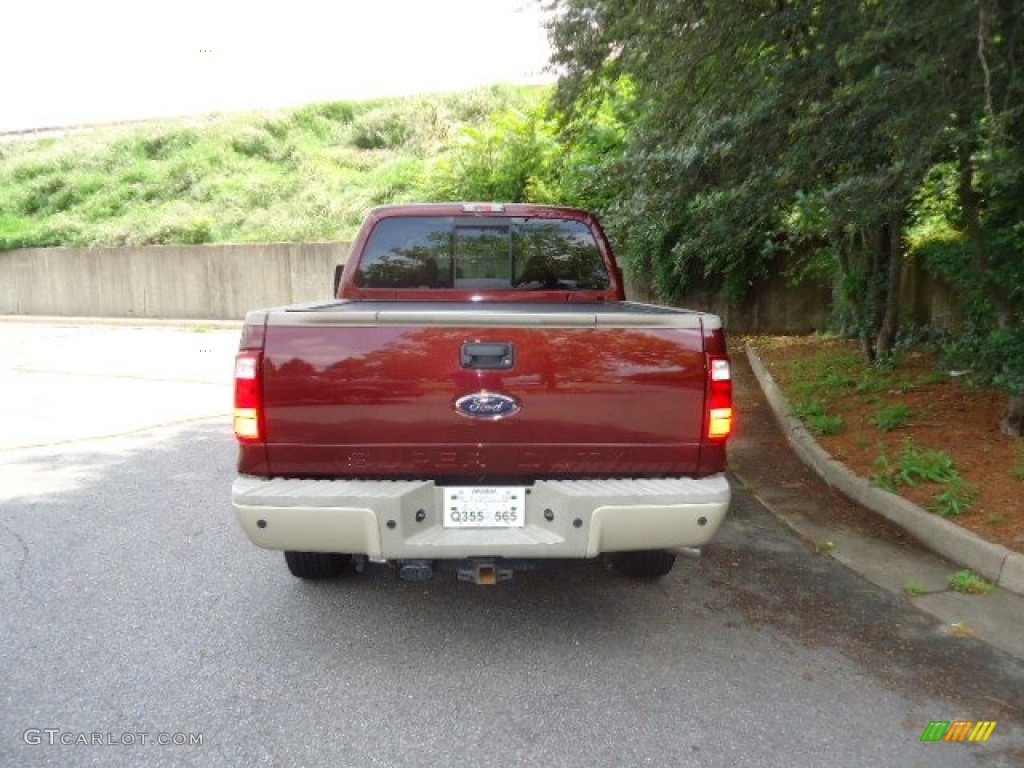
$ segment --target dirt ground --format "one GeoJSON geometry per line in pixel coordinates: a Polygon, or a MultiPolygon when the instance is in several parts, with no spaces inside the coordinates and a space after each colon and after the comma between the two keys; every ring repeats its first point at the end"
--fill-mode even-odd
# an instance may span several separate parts
{"type": "MultiPolygon", "coordinates": [[[[924,351],[912,351],[901,356],[886,376],[891,385],[877,388],[868,396],[854,385],[817,391],[828,391],[827,414],[842,417],[844,425],[836,434],[815,435],[822,447],[857,473],[870,479],[897,465],[907,444],[946,452],[964,481],[965,494],[972,500],[960,515],[948,518],[987,539],[1024,553],[1024,440],[1009,437],[999,432],[999,421],[1008,401],[1005,393],[972,387],[963,378],[938,369],[935,358],[924,351]],[[906,405],[906,422],[886,430],[878,427],[880,409],[897,404],[906,405]]],[[[829,376],[830,368],[799,363],[824,353],[842,360],[858,353],[853,341],[826,337],[760,337],[750,340],[792,405],[808,397],[808,369],[829,376]]],[[[895,491],[926,508],[936,506],[936,496],[949,486],[923,482],[916,486],[897,485],[895,491]]],[[[733,356],[742,354],[746,339],[732,339],[733,356]]]]}

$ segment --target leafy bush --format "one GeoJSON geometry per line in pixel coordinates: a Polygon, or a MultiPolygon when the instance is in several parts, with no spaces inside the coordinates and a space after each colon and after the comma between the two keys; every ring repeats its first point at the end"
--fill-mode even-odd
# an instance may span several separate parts
{"type": "MultiPolygon", "coordinates": [[[[962,303],[957,316],[950,317],[945,339],[939,345],[948,367],[971,371],[971,382],[980,386],[996,386],[1017,399],[1024,395],[1024,258],[1024,148],[1019,139],[1011,146],[997,146],[974,160],[980,169],[973,173],[972,187],[985,202],[963,209],[962,185],[957,173],[966,170],[947,163],[934,168],[917,198],[916,223],[908,237],[915,257],[923,260],[929,271],[957,288],[962,303]]],[[[1024,426],[1024,413],[1004,420],[1003,430],[1016,435],[1024,426]]]]}
{"type": "Polygon", "coordinates": [[[957,333],[949,335],[941,348],[946,366],[951,369],[970,371],[970,382],[978,386],[995,386],[1015,395],[1024,395],[1024,326],[1005,328],[998,325],[988,309],[982,305],[975,305],[968,320],[957,333]]]}
{"type": "Polygon", "coordinates": [[[549,167],[559,148],[539,109],[531,112],[509,109],[492,115],[483,124],[464,126],[455,138],[448,152],[434,164],[424,185],[426,196],[434,199],[451,200],[465,199],[484,200],[550,202],[546,183],[549,167]]]}

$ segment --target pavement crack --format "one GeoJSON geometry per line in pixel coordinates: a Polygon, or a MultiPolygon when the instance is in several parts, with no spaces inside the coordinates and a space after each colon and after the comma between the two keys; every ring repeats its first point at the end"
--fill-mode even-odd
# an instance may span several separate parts
{"type": "Polygon", "coordinates": [[[19,533],[4,522],[0,522],[0,528],[3,528],[18,544],[21,550],[21,558],[15,570],[14,580],[18,590],[21,591],[24,589],[24,574],[27,567],[27,563],[29,555],[29,550],[27,544],[19,533]]]}
{"type": "MultiPolygon", "coordinates": [[[[139,374],[77,371],[73,374],[79,377],[105,379],[171,383],[178,384],[223,385],[231,380],[228,378],[218,379],[202,378],[182,378],[154,376],[139,374]]],[[[17,373],[66,376],[70,372],[65,370],[27,367],[19,366],[11,369],[17,373]]]]}
{"type": "Polygon", "coordinates": [[[37,449],[76,444],[91,441],[97,441],[143,434],[157,429],[210,421],[218,421],[225,418],[229,418],[230,413],[225,413],[208,414],[161,422],[117,432],[81,436],[39,443],[18,445],[0,446],[0,453],[37,449]]]}
{"type": "Polygon", "coordinates": [[[1003,575],[1012,553],[1008,551],[1003,555],[995,581],[995,585],[999,586],[1003,579],[1003,575]]]}

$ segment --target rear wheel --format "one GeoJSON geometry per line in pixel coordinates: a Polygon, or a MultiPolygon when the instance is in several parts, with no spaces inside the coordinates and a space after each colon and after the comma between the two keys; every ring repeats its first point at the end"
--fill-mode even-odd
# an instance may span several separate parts
{"type": "Polygon", "coordinates": [[[619,553],[613,556],[612,562],[619,571],[628,577],[643,579],[655,579],[667,575],[674,566],[676,555],[664,550],[646,550],[619,553]]]}
{"type": "Polygon", "coordinates": [[[323,579],[337,577],[344,573],[351,561],[351,555],[335,553],[284,551],[285,559],[290,572],[295,576],[304,579],[323,579]]]}

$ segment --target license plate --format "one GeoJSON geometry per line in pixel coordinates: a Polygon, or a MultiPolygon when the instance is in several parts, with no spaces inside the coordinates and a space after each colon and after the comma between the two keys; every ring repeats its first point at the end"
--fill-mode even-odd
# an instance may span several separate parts
{"type": "Polygon", "coordinates": [[[443,491],[444,504],[443,515],[443,526],[455,528],[504,528],[523,527],[525,523],[525,505],[526,489],[522,487],[445,487],[443,491]]]}

